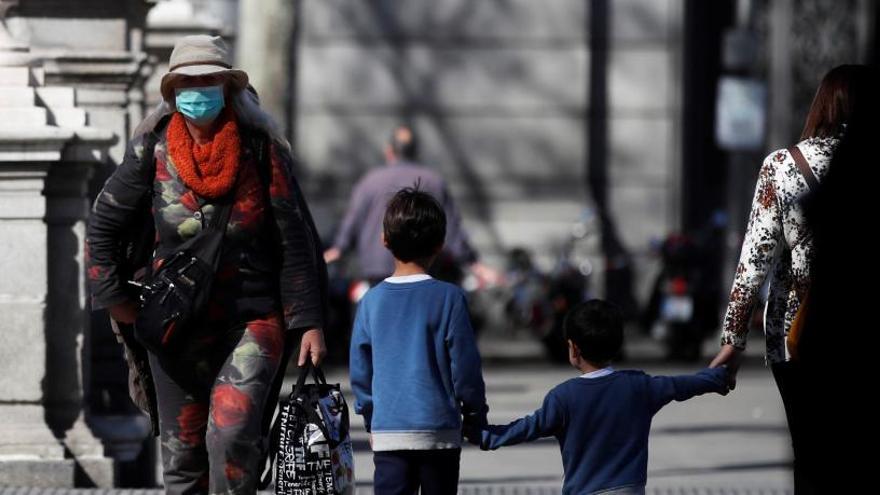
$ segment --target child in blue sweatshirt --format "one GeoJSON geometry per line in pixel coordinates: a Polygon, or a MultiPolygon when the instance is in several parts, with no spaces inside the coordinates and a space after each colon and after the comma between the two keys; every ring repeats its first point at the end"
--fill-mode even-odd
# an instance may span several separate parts
{"type": "Polygon", "coordinates": [[[376,494],[415,493],[420,487],[423,494],[453,494],[457,492],[462,435],[462,414],[469,416],[468,424],[484,425],[487,411],[480,359],[463,292],[456,286],[433,279],[426,272],[442,248],[445,236],[446,221],[443,209],[432,196],[409,187],[398,192],[388,204],[383,221],[383,240],[395,259],[394,274],[370,290],[361,301],[356,314],[350,349],[350,379],[356,399],[355,411],[363,416],[374,454],[374,490],[376,494]]]}
{"type": "Polygon", "coordinates": [[[560,443],[564,472],[563,494],[592,494],[596,493],[622,495],[644,494],[647,476],[648,438],[652,417],[665,405],[674,400],[683,401],[712,391],[724,395],[728,392],[725,368],[705,369],[694,375],[670,377],[660,376],[652,377],[641,371],[616,371],[610,365],[611,359],[619,353],[623,342],[622,316],[614,306],[604,301],[592,300],[573,308],[566,317],[564,329],[569,348],[569,362],[584,374],[558,385],[546,395],[542,407],[530,415],[503,426],[466,425],[468,439],[486,451],[554,435],[560,443]]]}

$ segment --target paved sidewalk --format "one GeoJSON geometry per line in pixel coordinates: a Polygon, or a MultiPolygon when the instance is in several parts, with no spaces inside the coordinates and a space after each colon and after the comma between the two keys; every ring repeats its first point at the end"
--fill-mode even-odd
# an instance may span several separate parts
{"type": "MultiPolygon", "coordinates": [[[[672,403],[656,416],[653,424],[649,458],[649,493],[736,494],[791,493],[790,448],[784,414],[772,377],[766,367],[752,365],[741,372],[736,390],[726,397],[711,395],[696,398],[684,403],[672,403]]],[[[553,439],[546,439],[534,443],[500,449],[490,453],[468,446],[463,449],[461,467],[462,493],[522,494],[529,493],[557,493],[563,479],[559,447],[553,439]]],[[[531,412],[541,404],[544,394],[556,384],[577,374],[568,367],[531,364],[520,366],[488,366],[485,372],[491,422],[504,423],[531,412]]],[[[356,459],[356,479],[367,485],[372,478],[372,460],[361,419],[354,415],[352,420],[356,459]]],[[[655,364],[644,367],[647,372],[657,374],[693,373],[698,368],[655,364]]],[[[349,402],[353,404],[343,373],[340,369],[327,378],[342,383],[349,402]]]]}
{"type": "MultiPolygon", "coordinates": [[[[649,488],[645,495],[792,495],[791,491],[786,490],[733,488],[727,487],[680,487],[676,488],[649,488]]],[[[0,487],[0,495],[163,495],[163,490],[130,490],[124,489],[102,490],[73,489],[29,488],[16,488],[0,487]]],[[[550,485],[545,486],[497,485],[466,485],[459,488],[460,495],[557,495],[561,492],[558,486],[550,485]]],[[[357,487],[357,495],[372,495],[372,489],[368,487],[357,487]]],[[[267,491],[260,494],[271,494],[274,492],[267,491]]]]}
{"type": "MultiPolygon", "coordinates": [[[[783,409],[769,370],[763,366],[760,354],[762,345],[750,346],[748,363],[740,373],[737,389],[726,397],[711,395],[667,406],[655,418],[650,442],[648,495],[788,495],[792,493],[789,439],[783,409]]],[[[540,405],[545,393],[556,384],[576,375],[576,371],[567,366],[547,364],[543,359],[539,344],[528,341],[513,341],[495,338],[480,341],[486,359],[485,372],[491,422],[504,423],[531,412],[540,405]]],[[[478,495],[530,495],[559,494],[562,477],[561,459],[557,444],[550,438],[535,443],[505,448],[487,454],[467,445],[462,452],[460,493],[478,495]]],[[[652,374],[692,373],[706,364],[670,365],[662,362],[662,351],[648,339],[632,338],[627,347],[629,361],[620,368],[641,368],[652,374]]],[[[360,418],[352,413],[353,436],[358,493],[371,495],[372,461],[367,435],[360,418]]],[[[161,494],[162,490],[85,490],[0,487],[0,495],[100,495],[105,494],[136,495],[161,494]]],[[[327,369],[329,381],[341,383],[349,403],[353,407],[346,368],[327,369]]],[[[705,347],[709,356],[716,346],[711,342],[705,347]]],[[[292,383],[290,376],[284,390],[290,390],[292,383]]]]}

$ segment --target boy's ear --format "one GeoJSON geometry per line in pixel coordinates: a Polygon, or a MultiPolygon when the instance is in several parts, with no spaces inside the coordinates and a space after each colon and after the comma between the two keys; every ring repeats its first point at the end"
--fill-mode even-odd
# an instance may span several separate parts
{"type": "Polygon", "coordinates": [[[383,231],[380,235],[380,238],[382,243],[385,248],[387,248],[389,247],[385,237],[384,233],[383,231]]]}
{"type": "Polygon", "coordinates": [[[568,344],[570,357],[573,359],[577,359],[581,357],[581,352],[577,345],[570,339],[568,339],[567,342],[568,344]]]}

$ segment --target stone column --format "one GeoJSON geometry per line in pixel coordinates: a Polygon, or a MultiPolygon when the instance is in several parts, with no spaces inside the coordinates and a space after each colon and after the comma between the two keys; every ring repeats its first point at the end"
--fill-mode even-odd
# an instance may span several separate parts
{"type": "Polygon", "coordinates": [[[0,485],[48,486],[67,487],[82,485],[113,486],[113,461],[104,457],[102,444],[86,427],[82,412],[82,341],[85,324],[82,243],[87,205],[86,187],[95,165],[106,159],[107,151],[115,138],[114,133],[85,127],[85,112],[75,109],[73,88],[44,88],[41,61],[6,31],[6,10],[18,2],[0,1],[0,245],[4,258],[4,273],[0,280],[0,331],[5,341],[0,358],[0,481],[0,485]]]}
{"type": "Polygon", "coordinates": [[[293,62],[297,7],[300,2],[287,0],[241,0],[239,4],[240,25],[236,55],[236,64],[248,73],[251,83],[260,95],[261,105],[290,135],[293,124],[293,62]]]}
{"type": "Polygon", "coordinates": [[[57,436],[62,438],[68,454],[76,460],[74,484],[80,486],[114,487],[116,481],[113,459],[106,457],[103,442],[93,434],[85,419],[84,394],[90,353],[86,344],[88,328],[83,252],[86,219],[89,211],[89,182],[99,164],[106,160],[107,148],[115,141],[110,131],[84,128],[75,130],[74,138],[66,144],[60,162],[50,164],[43,190],[46,206],[45,214],[48,285],[46,301],[45,326],[48,330],[46,376],[52,378],[44,381],[46,421],[57,436]]]}
{"type": "MultiPolygon", "coordinates": [[[[88,126],[112,131],[120,138],[113,143],[108,155],[90,165],[92,171],[86,198],[90,201],[122,158],[127,140],[136,124],[143,118],[145,101],[144,84],[154,70],[144,49],[147,13],[157,0],[79,0],[75,2],[58,2],[54,0],[24,0],[9,28],[21,39],[30,39],[31,52],[42,60],[38,80],[46,86],[38,91],[62,93],[59,97],[39,101],[49,107],[65,106],[62,112],[50,108],[51,124],[71,126],[88,126]]],[[[106,313],[95,312],[81,337],[83,350],[82,388],[85,394],[87,422],[92,432],[100,436],[107,453],[117,462],[116,481],[127,486],[151,485],[154,481],[149,464],[156,462],[148,420],[131,404],[127,390],[127,369],[122,359],[122,350],[110,330],[106,313]]],[[[65,319],[52,322],[65,329],[51,332],[61,341],[67,338],[65,319]]],[[[54,187],[67,188],[71,177],[57,181],[54,187]]],[[[68,238],[71,242],[81,234],[77,233],[68,238]]],[[[79,294],[85,302],[86,296],[79,290],[79,294]]]]}
{"type": "MultiPolygon", "coordinates": [[[[48,278],[45,213],[47,208],[42,193],[49,167],[45,157],[60,154],[60,149],[73,133],[57,129],[46,129],[10,136],[10,130],[0,130],[0,246],[4,254],[6,275],[0,279],[0,310],[4,316],[0,321],[0,331],[6,343],[0,350],[0,433],[0,485],[51,486],[74,486],[74,460],[65,458],[64,447],[53,434],[46,422],[45,393],[44,386],[47,382],[47,364],[46,303],[48,278]]],[[[11,77],[21,77],[6,68],[0,68],[0,81],[7,83],[11,77]]]]}
{"type": "MultiPolygon", "coordinates": [[[[93,437],[82,419],[82,341],[85,317],[83,309],[84,288],[82,277],[82,241],[87,203],[85,189],[95,161],[67,160],[68,153],[104,154],[113,138],[112,132],[88,132],[45,125],[29,127],[0,125],[0,244],[6,260],[4,274],[0,279],[0,333],[6,337],[0,360],[0,415],[5,419],[0,425],[0,485],[53,486],[96,485],[108,487],[113,485],[113,461],[104,457],[101,442],[93,437]]],[[[30,68],[0,67],[0,83],[29,79],[30,68]]],[[[21,109],[1,108],[0,113],[26,113],[21,109]]],[[[3,88],[0,95],[14,90],[3,88]]]]}

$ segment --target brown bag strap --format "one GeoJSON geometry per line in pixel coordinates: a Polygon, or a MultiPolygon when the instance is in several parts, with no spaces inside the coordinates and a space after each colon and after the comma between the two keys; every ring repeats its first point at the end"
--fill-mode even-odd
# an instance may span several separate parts
{"type": "Polygon", "coordinates": [[[809,310],[809,290],[801,300],[786,339],[786,346],[792,360],[799,360],[799,348],[806,324],[806,315],[809,310]]]}
{"type": "Polygon", "coordinates": [[[809,188],[814,191],[818,188],[819,182],[809,165],[799,148],[795,145],[788,149],[798,168],[807,183],[809,188]]]}

